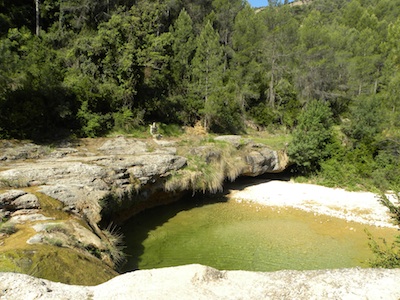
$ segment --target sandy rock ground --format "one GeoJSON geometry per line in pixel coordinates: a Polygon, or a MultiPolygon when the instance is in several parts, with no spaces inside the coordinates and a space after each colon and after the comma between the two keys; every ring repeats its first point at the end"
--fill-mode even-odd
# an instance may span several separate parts
{"type": "Polygon", "coordinates": [[[103,284],[94,287],[76,286],[70,286],[20,274],[8,273],[0,273],[0,299],[26,300],[33,299],[92,299],[96,300],[153,299],[161,300],[166,299],[227,299],[231,300],[240,299],[295,299],[299,300],[322,299],[373,299],[396,300],[400,299],[400,269],[391,270],[375,269],[350,269],[306,271],[282,271],[266,273],[241,271],[221,271],[201,265],[188,265],[179,267],[137,271],[119,276],[103,284]]]}
{"type": "Polygon", "coordinates": [[[379,203],[377,195],[369,192],[351,192],[340,189],[334,189],[316,185],[295,183],[290,181],[272,181],[261,183],[249,186],[242,189],[231,189],[228,196],[237,201],[247,201],[269,206],[284,207],[291,207],[318,214],[322,214],[347,220],[375,226],[395,228],[388,213],[388,209],[379,203]]]}

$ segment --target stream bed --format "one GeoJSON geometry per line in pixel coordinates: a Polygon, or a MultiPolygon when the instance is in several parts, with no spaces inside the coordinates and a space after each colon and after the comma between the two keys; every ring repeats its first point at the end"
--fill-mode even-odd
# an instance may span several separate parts
{"type": "Polygon", "coordinates": [[[318,215],[291,208],[266,207],[258,204],[229,200],[222,195],[205,197],[195,197],[167,205],[147,210],[135,216],[125,223],[122,229],[125,239],[128,262],[124,267],[123,271],[166,267],[197,263],[224,270],[274,271],[286,269],[301,270],[345,268],[358,266],[367,268],[368,262],[373,256],[368,246],[368,241],[365,230],[369,231],[377,240],[382,237],[390,241],[397,233],[396,229],[380,228],[347,221],[322,215],[318,215]]]}

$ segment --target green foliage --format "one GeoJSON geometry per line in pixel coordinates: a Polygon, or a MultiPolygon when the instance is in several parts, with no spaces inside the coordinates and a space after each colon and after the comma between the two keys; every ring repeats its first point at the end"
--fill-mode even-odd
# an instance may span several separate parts
{"type": "Polygon", "coordinates": [[[330,146],[330,158],[320,163],[321,167],[319,173],[319,177],[318,182],[328,186],[337,187],[345,187],[352,190],[372,189],[374,186],[379,187],[383,187],[387,182],[383,181],[378,184],[374,177],[374,173],[377,169],[376,163],[370,151],[365,147],[350,149],[345,148],[337,142],[330,146]]]}
{"type": "Polygon", "coordinates": [[[40,7],[40,37],[35,35],[35,3],[26,1],[0,2],[0,138],[54,139],[72,135],[93,137],[117,132],[143,136],[142,125],[156,123],[194,126],[199,120],[207,130],[220,133],[242,133],[247,120],[260,128],[294,130],[293,157],[303,171],[321,170],[324,179],[332,184],[334,178],[340,178],[337,163],[349,170],[356,186],[364,179],[382,187],[397,182],[399,155],[396,151],[400,121],[400,41],[399,0],[362,1],[358,0],[313,0],[311,4],[299,6],[280,5],[275,1],[258,13],[245,2],[237,0],[166,1],[124,0],[119,1],[69,0],[58,1],[42,0],[40,7]],[[329,104],[334,122],[343,129],[335,147],[330,147],[329,132],[324,125],[310,130],[315,133],[301,137],[302,107],[308,107],[313,100],[329,104]],[[354,158],[353,152],[363,157],[354,158]]]}
{"type": "Polygon", "coordinates": [[[177,137],[181,135],[183,133],[182,128],[182,127],[176,124],[165,124],[161,123],[163,124],[159,124],[159,132],[162,136],[171,137],[177,137]]]}
{"type": "Polygon", "coordinates": [[[98,136],[105,133],[112,128],[111,115],[109,114],[102,115],[102,114],[91,112],[88,108],[88,103],[84,102],[80,110],[78,111],[77,116],[81,122],[82,125],[81,130],[83,136],[94,137],[98,136]]]}
{"type": "Polygon", "coordinates": [[[382,243],[378,243],[371,234],[367,232],[368,237],[369,241],[369,245],[372,252],[374,253],[375,257],[373,260],[369,261],[370,267],[381,268],[400,268],[400,236],[398,236],[396,241],[389,245],[385,240],[382,240],[382,243]]]}
{"type": "Polygon", "coordinates": [[[293,138],[288,150],[289,157],[297,166],[301,172],[312,172],[319,169],[321,161],[327,158],[330,154],[329,149],[329,145],[332,141],[332,114],[329,107],[325,104],[319,101],[314,100],[309,103],[301,113],[298,119],[298,124],[293,133],[293,138]]]}
{"type": "Polygon", "coordinates": [[[351,113],[351,117],[352,123],[344,127],[345,132],[354,142],[355,146],[362,144],[367,145],[370,147],[374,147],[377,139],[377,136],[382,130],[383,121],[384,117],[381,110],[380,99],[376,97],[370,97],[368,98],[359,98],[355,105],[352,109],[351,113]]]}
{"type": "Polygon", "coordinates": [[[121,132],[127,133],[131,132],[134,128],[137,128],[144,123],[143,117],[144,115],[143,111],[140,111],[135,114],[132,110],[124,106],[121,110],[113,114],[114,126],[114,130],[119,131],[123,131],[121,132]]]}
{"type": "MultiPolygon", "coordinates": [[[[383,239],[383,245],[381,245],[375,240],[371,234],[367,232],[368,237],[369,241],[369,245],[371,249],[375,255],[375,259],[370,262],[371,267],[392,268],[400,268],[400,236],[397,236],[395,241],[390,245],[383,239]]],[[[388,208],[396,225],[400,225],[400,193],[396,191],[389,196],[382,193],[379,199],[380,203],[388,208]]]]}

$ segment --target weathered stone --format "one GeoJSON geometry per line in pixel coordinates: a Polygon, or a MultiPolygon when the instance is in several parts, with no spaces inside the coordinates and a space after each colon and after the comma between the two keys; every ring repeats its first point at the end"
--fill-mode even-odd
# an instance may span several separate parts
{"type": "MultiPolygon", "coordinates": [[[[78,213],[91,208],[92,215],[99,214],[95,219],[100,220],[100,209],[98,202],[109,193],[119,193],[129,192],[132,188],[139,189],[144,186],[148,189],[150,183],[158,188],[148,190],[148,197],[154,192],[158,193],[164,179],[173,171],[183,168],[187,162],[186,158],[172,154],[163,152],[163,146],[170,146],[169,142],[158,143],[154,152],[147,152],[148,147],[146,142],[119,137],[104,142],[98,149],[103,154],[91,156],[90,152],[86,150],[88,155],[84,155],[80,152],[79,157],[69,155],[78,153],[72,148],[62,148],[51,151],[54,155],[49,155],[45,158],[32,163],[25,162],[14,164],[7,170],[0,172],[0,177],[13,182],[25,182],[29,185],[38,186],[41,192],[64,203],[66,210],[78,213]],[[58,158],[57,150],[62,154],[62,158],[58,158]]],[[[277,153],[262,146],[253,145],[248,141],[239,136],[222,136],[215,139],[230,142],[237,146],[244,146],[252,148],[246,157],[238,156],[238,163],[242,164],[247,161],[247,166],[241,175],[256,176],[266,172],[274,172],[282,170],[277,153]]],[[[207,163],[220,159],[222,153],[208,146],[193,149],[192,154],[202,156],[207,163]]]]}
{"type": "Polygon", "coordinates": [[[26,191],[18,190],[10,190],[6,192],[1,194],[0,195],[0,207],[3,206],[10,205],[12,201],[28,193],[24,192],[26,191]]]}
{"type": "Polygon", "coordinates": [[[49,155],[50,157],[57,158],[62,158],[68,155],[73,154],[77,154],[78,152],[78,150],[73,148],[58,148],[49,155]]]}
{"type": "Polygon", "coordinates": [[[32,227],[36,232],[40,233],[29,239],[27,243],[32,244],[38,243],[42,243],[46,237],[55,238],[63,241],[65,245],[69,245],[72,247],[76,246],[74,241],[79,241],[81,245],[88,246],[92,246],[98,249],[105,249],[105,246],[102,242],[98,236],[97,236],[91,231],[77,223],[72,221],[62,222],[41,223],[33,225],[32,227]]]}
{"type": "Polygon", "coordinates": [[[36,209],[40,207],[40,204],[38,199],[35,195],[31,194],[27,194],[23,195],[14,200],[12,203],[16,210],[17,209],[36,209]]]}
{"type": "Polygon", "coordinates": [[[223,136],[214,137],[216,141],[221,141],[229,143],[238,148],[243,145],[247,144],[249,141],[248,139],[244,139],[239,135],[225,135],[223,136]]]}
{"type": "Polygon", "coordinates": [[[42,234],[37,234],[33,236],[27,240],[27,244],[31,244],[30,245],[34,244],[38,244],[43,243],[43,242],[45,238],[46,237],[42,234]]]}
{"type": "Polygon", "coordinates": [[[143,154],[147,152],[147,144],[141,141],[135,140],[128,140],[123,137],[119,137],[114,139],[106,141],[102,146],[97,149],[105,154],[112,155],[126,155],[139,154],[143,154]]]}
{"type": "Polygon", "coordinates": [[[29,222],[41,221],[50,220],[54,218],[47,217],[39,213],[36,213],[30,212],[26,214],[19,214],[21,213],[16,214],[14,213],[10,219],[9,222],[13,223],[18,224],[29,222]]]}
{"type": "Polygon", "coordinates": [[[179,299],[194,299],[198,300],[221,299],[233,300],[238,299],[286,299],[307,300],[334,299],[338,300],[345,299],[359,300],[366,299],[398,300],[400,296],[400,287],[398,283],[400,276],[400,269],[353,269],[302,271],[254,272],[242,271],[219,271],[209,267],[198,265],[188,265],[179,267],[137,271],[121,275],[103,284],[92,287],[67,285],[16,273],[0,273],[0,298],[5,299],[68,299],[72,300],[91,299],[98,300],[107,299],[156,299],[160,300],[179,299]]]}
{"type": "Polygon", "coordinates": [[[246,162],[248,166],[243,173],[243,175],[252,176],[258,176],[265,173],[271,173],[279,166],[279,162],[276,151],[264,149],[258,151],[251,151],[246,157],[246,162]]]}

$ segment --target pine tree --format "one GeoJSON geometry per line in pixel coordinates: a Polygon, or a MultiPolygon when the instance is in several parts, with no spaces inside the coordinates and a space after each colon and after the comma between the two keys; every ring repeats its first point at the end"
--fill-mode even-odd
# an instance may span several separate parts
{"type": "Polygon", "coordinates": [[[223,60],[223,52],[219,40],[219,36],[213,28],[209,20],[204,27],[200,35],[197,40],[197,47],[193,61],[193,69],[192,86],[196,99],[202,101],[202,115],[204,126],[207,130],[210,127],[215,111],[214,107],[218,93],[222,86],[223,60]]]}

